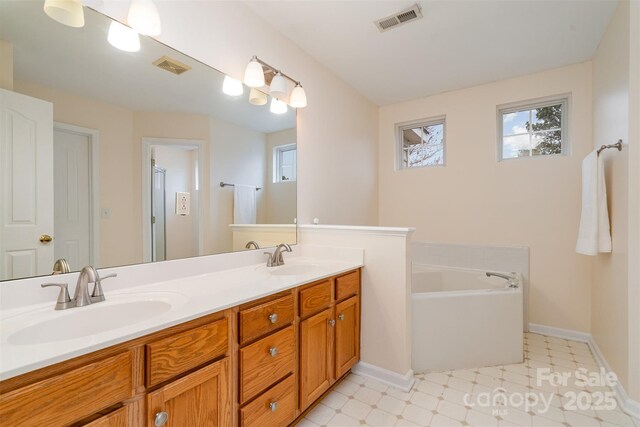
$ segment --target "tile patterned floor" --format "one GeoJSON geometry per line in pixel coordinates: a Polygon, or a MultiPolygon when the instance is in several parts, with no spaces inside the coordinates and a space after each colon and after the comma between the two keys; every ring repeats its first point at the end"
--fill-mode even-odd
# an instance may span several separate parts
{"type": "Polygon", "coordinates": [[[415,385],[410,392],[406,393],[369,379],[352,374],[341,383],[299,423],[298,427],[422,426],[445,427],[469,426],[474,427],[613,427],[640,427],[640,421],[631,418],[618,409],[605,409],[608,402],[604,399],[611,390],[608,386],[593,384],[581,384],[579,379],[592,378],[599,369],[589,347],[583,343],[528,333],[525,337],[525,363],[467,370],[457,370],[416,375],[415,385]],[[555,373],[555,383],[539,376],[546,373],[555,373]]]}

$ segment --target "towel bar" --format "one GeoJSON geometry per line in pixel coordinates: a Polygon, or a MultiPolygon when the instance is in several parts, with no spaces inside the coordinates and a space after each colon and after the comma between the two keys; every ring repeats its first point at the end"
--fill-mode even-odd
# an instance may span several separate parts
{"type": "MultiPolygon", "coordinates": [[[[235,185],[236,184],[226,183],[221,181],[219,185],[220,185],[220,187],[230,186],[234,187],[235,185]]],[[[261,187],[256,187],[256,191],[262,190],[261,189],[261,187]]]]}
{"type": "Polygon", "coordinates": [[[603,145],[597,150],[597,154],[600,154],[603,150],[611,148],[617,148],[619,152],[620,151],[622,150],[622,143],[623,143],[622,139],[619,139],[617,143],[609,145],[603,145]]]}

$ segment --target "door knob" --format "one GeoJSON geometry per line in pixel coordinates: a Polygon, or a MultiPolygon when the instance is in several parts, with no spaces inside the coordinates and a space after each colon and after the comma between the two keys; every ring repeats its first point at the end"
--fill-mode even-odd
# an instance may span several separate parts
{"type": "Polygon", "coordinates": [[[155,414],[154,424],[156,427],[160,427],[164,425],[165,425],[168,420],[169,416],[167,412],[162,411],[155,414]]]}
{"type": "Polygon", "coordinates": [[[44,234],[39,237],[39,241],[42,243],[46,243],[44,244],[51,242],[53,239],[50,235],[44,234]]]}

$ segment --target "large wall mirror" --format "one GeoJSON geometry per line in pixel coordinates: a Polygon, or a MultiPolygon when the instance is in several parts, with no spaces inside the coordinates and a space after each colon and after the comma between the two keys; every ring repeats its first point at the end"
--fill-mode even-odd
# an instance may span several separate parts
{"type": "Polygon", "coordinates": [[[290,107],[278,114],[271,111],[269,100],[263,93],[242,86],[242,95],[231,96],[223,93],[224,74],[150,38],[139,35],[139,50],[129,52],[116,48],[108,39],[118,45],[116,22],[86,7],[84,28],[70,28],[47,17],[41,1],[1,1],[0,6],[1,79],[0,100],[0,280],[52,274],[55,260],[64,259],[73,272],[87,265],[106,267],[192,257],[296,242],[296,110],[290,107]]]}

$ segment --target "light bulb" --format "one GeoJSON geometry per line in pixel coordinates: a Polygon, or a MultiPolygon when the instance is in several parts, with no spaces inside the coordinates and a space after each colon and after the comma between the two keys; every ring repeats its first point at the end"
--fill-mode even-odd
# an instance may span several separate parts
{"type": "Polygon", "coordinates": [[[287,112],[287,105],[286,103],[275,98],[272,98],[272,100],[270,106],[270,111],[275,114],[283,114],[287,112]]]}
{"type": "Polygon", "coordinates": [[[247,66],[245,70],[244,80],[244,84],[250,87],[261,87],[265,85],[264,74],[262,66],[257,60],[258,59],[254,56],[247,66]]]}
{"type": "Polygon", "coordinates": [[[235,79],[228,76],[225,76],[223,83],[222,89],[224,93],[230,96],[239,96],[243,94],[244,89],[241,81],[235,79]]]}
{"type": "Polygon", "coordinates": [[[82,0],[46,0],[44,6],[44,11],[49,17],[62,24],[72,27],[78,28],[84,26],[84,13],[82,4],[82,0]]]}
{"type": "Polygon", "coordinates": [[[252,88],[250,92],[249,101],[252,105],[261,106],[266,104],[268,100],[266,94],[259,90],[254,88],[252,88]]]}
{"type": "Polygon", "coordinates": [[[287,96],[287,84],[285,79],[282,74],[278,71],[271,81],[270,88],[269,92],[271,96],[278,98],[283,98],[287,96]]]}
{"type": "Polygon", "coordinates": [[[307,106],[307,101],[306,94],[302,86],[298,83],[292,91],[289,104],[295,108],[303,108],[307,106]]]}
{"type": "Polygon", "coordinates": [[[108,40],[111,45],[121,50],[128,52],[135,52],[140,50],[140,43],[139,34],[134,30],[116,21],[112,21],[108,34],[108,40]]]}
{"type": "Polygon", "coordinates": [[[139,33],[151,36],[158,36],[161,32],[161,23],[158,11],[156,6],[152,0],[133,0],[129,9],[127,21],[129,25],[139,33]]]}

